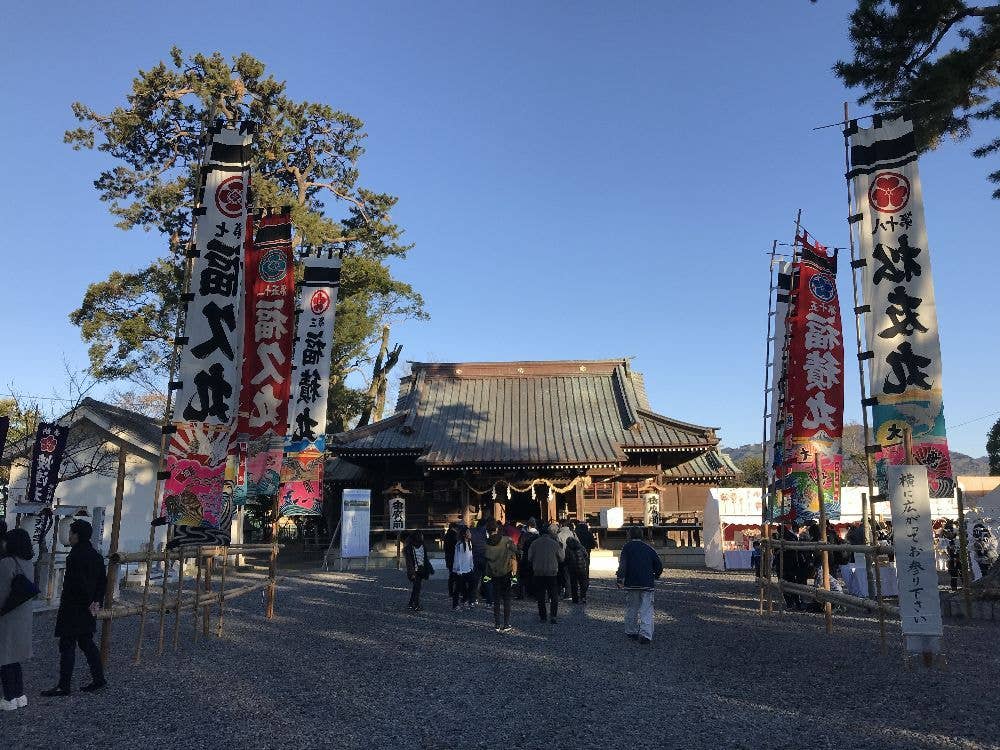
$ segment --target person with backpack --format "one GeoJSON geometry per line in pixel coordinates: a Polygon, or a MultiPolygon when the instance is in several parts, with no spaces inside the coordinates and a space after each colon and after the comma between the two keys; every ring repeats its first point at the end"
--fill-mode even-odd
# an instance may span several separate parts
{"type": "Polygon", "coordinates": [[[412,585],[408,606],[412,611],[421,611],[420,596],[422,584],[433,572],[424,542],[422,532],[414,531],[409,536],[403,550],[406,566],[407,577],[412,585]]]}
{"type": "Polygon", "coordinates": [[[565,563],[565,569],[569,579],[571,598],[573,603],[586,604],[586,598],[589,587],[589,573],[590,557],[588,551],[575,535],[566,540],[565,563]]]}
{"type": "Polygon", "coordinates": [[[516,581],[517,571],[517,549],[512,539],[504,533],[504,528],[498,525],[493,528],[486,547],[486,574],[492,584],[495,628],[498,633],[511,631],[510,621],[512,586],[516,581]],[[501,624],[501,603],[503,607],[503,619],[501,624]]]}
{"type": "Polygon", "coordinates": [[[27,700],[23,682],[22,663],[32,658],[32,628],[33,612],[31,591],[37,591],[34,586],[32,565],[33,551],[30,538],[26,530],[17,528],[5,534],[4,556],[0,561],[0,683],[2,687],[0,710],[10,711],[26,707],[27,700]],[[15,581],[20,576],[27,580],[15,581]]]}
{"type": "Polygon", "coordinates": [[[81,519],[75,519],[70,526],[69,535],[71,550],[67,556],[62,593],[56,619],[55,634],[59,639],[60,663],[60,674],[58,686],[40,693],[45,697],[62,697],[70,695],[76,648],[82,650],[89,665],[92,681],[81,691],[90,692],[99,690],[107,685],[100,653],[93,639],[96,629],[96,614],[103,604],[106,592],[107,578],[103,557],[90,543],[93,531],[90,523],[81,519]]]}
{"type": "Polygon", "coordinates": [[[467,527],[462,526],[460,533],[460,537],[453,551],[453,575],[455,579],[455,584],[452,594],[452,609],[457,611],[461,599],[461,604],[468,608],[472,608],[475,604],[476,592],[476,585],[474,579],[474,560],[471,531],[467,527]]]}
{"type": "Polygon", "coordinates": [[[658,553],[648,544],[642,540],[643,527],[634,526],[628,529],[629,541],[622,547],[616,578],[617,588],[626,588],[625,631],[627,637],[645,644],[650,644],[653,636],[653,597],[656,579],[662,574],[663,566],[658,553]]]}
{"type": "Polygon", "coordinates": [[[533,571],[528,558],[528,552],[533,542],[539,538],[536,519],[530,518],[522,531],[518,544],[520,568],[519,581],[517,598],[522,600],[526,596],[533,596],[534,592],[533,581],[533,571]]]}

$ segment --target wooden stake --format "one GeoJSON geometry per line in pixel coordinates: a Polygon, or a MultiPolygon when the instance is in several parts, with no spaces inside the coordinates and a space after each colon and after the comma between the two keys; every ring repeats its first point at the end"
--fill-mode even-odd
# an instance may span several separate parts
{"type": "MultiPolygon", "coordinates": [[[[121,518],[126,470],[127,453],[123,446],[119,444],[118,457],[118,464],[111,536],[109,547],[109,556],[117,555],[120,533],[121,518]]],[[[106,666],[110,656],[110,641],[113,621],[110,617],[102,622],[100,650],[102,663],[106,666]]],[[[117,562],[110,562],[108,568],[104,607],[112,609],[114,592],[117,581],[118,566],[117,562]]]]}
{"type": "MultiPolygon", "coordinates": [[[[823,543],[827,543],[827,518],[825,508],[825,503],[821,462],[819,452],[814,452],[814,458],[817,480],[817,492],[820,514],[820,538],[823,543]]],[[[830,576],[829,553],[828,549],[822,549],[821,554],[823,590],[830,592],[830,576]]],[[[825,618],[826,632],[831,635],[833,631],[832,620],[832,604],[826,600],[823,604],[825,618]]]]}
{"type": "Polygon", "coordinates": [[[165,619],[167,604],[168,591],[167,582],[170,563],[170,552],[165,550],[161,584],[161,592],[159,608],[159,630],[158,647],[157,651],[158,655],[162,654],[164,645],[165,635],[165,619]]]}
{"type": "Polygon", "coordinates": [[[175,649],[179,646],[180,609],[183,585],[185,555],[182,548],[179,548],[178,555],[178,564],[179,564],[176,600],[174,615],[174,620],[173,643],[175,649]]]}
{"type": "Polygon", "coordinates": [[[194,640],[197,641],[199,628],[198,627],[199,616],[198,599],[201,593],[202,577],[203,566],[202,559],[203,553],[201,547],[197,547],[195,553],[196,577],[194,583],[194,603],[193,612],[194,640]]]}
{"type": "Polygon", "coordinates": [[[271,550],[269,564],[269,585],[267,591],[265,611],[266,618],[270,619],[274,617],[274,612],[276,592],[276,584],[277,558],[278,550],[277,539],[279,514],[278,497],[275,496],[273,511],[271,550]]]}
{"type": "MultiPolygon", "coordinates": [[[[214,561],[214,555],[206,557],[205,563],[204,584],[203,590],[207,593],[210,593],[212,589],[212,580],[214,561]]],[[[209,634],[210,618],[210,605],[205,605],[202,610],[202,623],[203,635],[207,638],[209,634]]]]}
{"type": "Polygon", "coordinates": [[[963,602],[967,621],[971,620],[972,615],[971,582],[971,575],[968,546],[968,541],[966,519],[964,507],[964,491],[958,487],[957,494],[957,506],[959,519],[959,543],[960,569],[963,580],[963,602]]]}
{"type": "MultiPolygon", "coordinates": [[[[879,606],[878,610],[880,634],[880,649],[883,654],[887,651],[885,620],[883,608],[884,602],[882,594],[881,572],[878,558],[876,555],[874,559],[874,573],[876,592],[876,600],[879,606]]],[[[871,514],[871,521],[874,525],[874,503],[869,503],[869,507],[871,514]]]]}
{"type": "Polygon", "coordinates": [[[217,637],[221,638],[223,634],[223,621],[224,613],[225,591],[226,576],[227,568],[228,554],[224,554],[222,560],[219,608],[217,628],[216,633],[217,637]]]}

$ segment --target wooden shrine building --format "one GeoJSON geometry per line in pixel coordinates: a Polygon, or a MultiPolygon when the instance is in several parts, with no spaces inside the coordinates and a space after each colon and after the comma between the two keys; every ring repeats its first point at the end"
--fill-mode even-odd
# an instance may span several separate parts
{"type": "Polygon", "coordinates": [[[544,520],[567,516],[597,521],[603,508],[622,507],[625,520],[642,521],[652,492],[658,496],[661,516],[704,506],[705,486],[732,479],[740,473],[719,447],[715,428],[686,423],[655,412],[648,401],[642,375],[632,370],[628,360],[452,363],[411,363],[411,373],[403,378],[395,414],[378,422],[332,436],[327,448],[335,458],[328,465],[329,498],[336,499],[343,487],[372,489],[372,528],[385,524],[388,498],[404,493],[407,528],[430,527],[459,518],[491,517],[514,522],[534,517],[544,520]],[[694,501],[683,499],[687,487],[694,501]]]}

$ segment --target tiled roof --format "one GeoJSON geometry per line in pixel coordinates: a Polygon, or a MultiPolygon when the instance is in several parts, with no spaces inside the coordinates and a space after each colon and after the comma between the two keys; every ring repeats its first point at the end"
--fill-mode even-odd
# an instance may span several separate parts
{"type": "Polygon", "coordinates": [[[515,467],[619,465],[628,461],[627,453],[705,452],[719,443],[714,429],[678,421],[650,411],[641,377],[631,371],[626,359],[589,361],[523,362],[443,364],[413,363],[410,375],[403,379],[397,414],[380,422],[333,436],[330,452],[341,456],[412,455],[425,467],[480,466],[515,467]]]}
{"type": "Polygon", "coordinates": [[[735,477],[743,473],[724,451],[712,450],[674,467],[665,469],[663,473],[664,478],[674,480],[703,482],[707,479],[722,479],[735,477]]]}

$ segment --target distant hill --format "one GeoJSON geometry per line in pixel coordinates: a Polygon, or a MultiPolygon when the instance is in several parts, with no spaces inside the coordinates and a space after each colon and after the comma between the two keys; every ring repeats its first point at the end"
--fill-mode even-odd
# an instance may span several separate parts
{"type": "MultiPolygon", "coordinates": [[[[950,452],[953,469],[956,475],[975,476],[989,476],[989,462],[986,456],[975,458],[962,453],[952,451],[950,452]]],[[[762,445],[759,443],[729,448],[724,446],[723,450],[737,463],[748,455],[761,456],[762,445]]]]}

